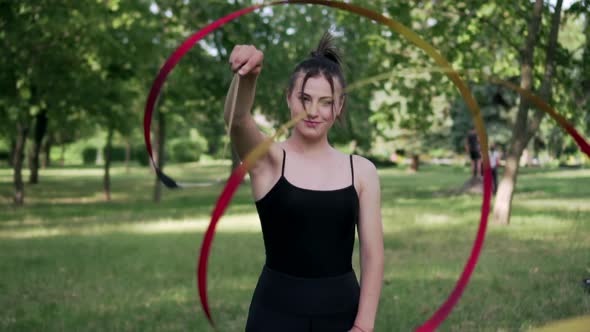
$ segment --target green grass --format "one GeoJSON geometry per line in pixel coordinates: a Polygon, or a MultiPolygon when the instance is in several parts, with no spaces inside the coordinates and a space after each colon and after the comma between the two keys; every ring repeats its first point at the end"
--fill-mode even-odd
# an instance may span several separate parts
{"type": "MultiPolygon", "coordinates": [[[[152,203],[153,175],[145,168],[132,168],[129,174],[120,166],[113,169],[113,203],[103,203],[100,168],[69,168],[41,170],[41,184],[26,187],[26,207],[18,209],[12,207],[11,170],[0,168],[0,331],[210,331],[200,309],[195,283],[195,268],[197,255],[212,207],[222,187],[193,188],[179,191],[164,191],[164,200],[159,204],[152,203]]],[[[525,170],[519,180],[510,227],[490,226],[483,252],[471,282],[457,306],[442,326],[440,331],[524,331],[554,320],[590,313],[590,295],[581,287],[582,279],[590,275],[590,170],[536,170],[525,170]]],[[[386,257],[385,280],[375,331],[409,331],[424,321],[447,297],[464,265],[478,225],[481,198],[476,196],[446,196],[439,193],[461,186],[469,170],[450,167],[426,167],[417,175],[394,169],[381,170],[386,257]]],[[[264,248],[257,218],[248,187],[243,185],[219,227],[210,259],[209,294],[212,311],[221,331],[243,331],[250,298],[264,259],[264,248]]],[[[222,165],[185,165],[171,167],[172,175],[193,181],[206,181],[226,176],[227,167],[222,165]]],[[[358,272],[358,251],[356,247],[354,264],[358,272]]]]}

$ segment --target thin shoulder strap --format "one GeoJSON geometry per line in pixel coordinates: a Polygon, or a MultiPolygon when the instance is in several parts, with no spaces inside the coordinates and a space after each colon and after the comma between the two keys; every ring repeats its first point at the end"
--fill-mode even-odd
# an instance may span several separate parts
{"type": "Polygon", "coordinates": [[[283,155],[282,170],[281,176],[284,176],[285,164],[286,156],[286,152],[283,148],[283,155]]]}
{"type": "Polygon", "coordinates": [[[351,171],[352,179],[352,184],[354,187],[354,175],[353,160],[353,156],[351,153],[350,158],[351,171]]]}

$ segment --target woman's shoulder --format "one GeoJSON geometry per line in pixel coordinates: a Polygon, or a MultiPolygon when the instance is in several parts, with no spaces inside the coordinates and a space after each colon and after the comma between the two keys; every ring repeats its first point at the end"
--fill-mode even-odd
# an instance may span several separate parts
{"type": "Polygon", "coordinates": [[[352,156],[354,172],[355,183],[357,183],[361,193],[367,190],[372,191],[376,189],[378,190],[380,186],[380,182],[376,166],[368,159],[362,156],[353,154],[352,156]]]}
{"type": "Polygon", "coordinates": [[[373,162],[366,158],[362,156],[354,154],[352,154],[353,165],[354,165],[356,171],[358,169],[361,174],[369,175],[377,173],[377,169],[373,162]]]}

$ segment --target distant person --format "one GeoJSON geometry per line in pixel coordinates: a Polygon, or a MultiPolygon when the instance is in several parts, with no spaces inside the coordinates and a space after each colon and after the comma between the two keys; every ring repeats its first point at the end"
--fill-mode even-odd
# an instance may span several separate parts
{"type": "Polygon", "coordinates": [[[497,167],[499,163],[500,159],[500,154],[498,150],[497,149],[495,144],[492,144],[490,147],[489,155],[491,171],[492,175],[493,187],[493,193],[495,194],[497,190],[497,167]]]}
{"type": "Polygon", "coordinates": [[[399,159],[398,155],[395,151],[391,154],[390,159],[390,161],[395,164],[398,164],[398,159],[399,159]]]}
{"type": "Polygon", "coordinates": [[[477,135],[475,128],[472,127],[466,138],[465,143],[465,149],[471,160],[472,177],[480,176],[481,172],[481,164],[480,159],[481,161],[480,147],[477,135]]]}

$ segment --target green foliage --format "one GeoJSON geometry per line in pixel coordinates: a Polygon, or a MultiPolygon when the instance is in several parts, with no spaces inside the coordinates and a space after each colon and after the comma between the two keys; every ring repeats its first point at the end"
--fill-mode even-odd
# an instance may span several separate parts
{"type": "MultiPolygon", "coordinates": [[[[352,142],[356,153],[372,152],[381,138],[390,149],[401,148],[424,151],[433,147],[460,150],[460,139],[470,120],[455,88],[422,51],[387,28],[355,15],[322,6],[288,5],[271,7],[245,16],[224,26],[194,47],[172,72],[156,105],[178,129],[167,133],[167,140],[183,139],[190,129],[196,129],[207,141],[207,154],[217,156],[223,152],[225,131],[221,113],[226,92],[232,75],[225,62],[236,44],[254,44],[265,52],[264,68],[259,80],[255,108],[277,127],[288,119],[284,90],[293,66],[306,57],[324,31],[334,31],[344,52],[345,74],[349,84],[384,74],[392,75],[349,92],[344,127],[333,130],[329,136],[332,143],[345,146],[352,142]]],[[[16,121],[30,126],[32,115],[47,109],[49,120],[48,134],[56,144],[75,142],[110,127],[126,138],[141,139],[141,116],[148,90],[163,62],[187,36],[213,20],[254,2],[208,1],[55,1],[42,0],[23,4],[17,1],[1,1],[0,26],[6,27],[0,37],[0,137],[13,138],[16,121]]],[[[495,88],[486,83],[478,73],[484,72],[506,79],[517,77],[520,71],[518,61],[530,12],[530,3],[503,1],[483,2],[444,0],[407,3],[384,0],[358,2],[358,4],[389,16],[408,26],[439,50],[475,89],[487,90],[479,98],[493,141],[506,142],[513,108],[499,108],[486,99],[495,88]]],[[[558,51],[553,105],[590,133],[589,65],[587,1],[579,1],[565,12],[558,51]]],[[[563,140],[563,133],[551,131],[552,124],[543,128],[537,138],[544,142],[563,140]]],[[[543,12],[542,40],[546,39],[551,10],[543,12]]],[[[535,58],[537,69],[544,63],[541,42],[535,58]]]]}
{"type": "Polygon", "coordinates": [[[178,138],[170,141],[169,143],[168,152],[169,160],[173,162],[190,162],[199,161],[202,154],[207,151],[207,142],[204,137],[200,136],[196,130],[192,130],[189,138],[178,138]]]}
{"type": "MultiPolygon", "coordinates": [[[[472,85],[471,89],[480,107],[481,113],[486,127],[489,143],[494,143],[500,146],[506,146],[510,139],[512,122],[511,124],[511,118],[514,113],[517,101],[517,94],[504,88],[489,84],[484,84],[480,85],[472,85]]],[[[450,113],[452,120],[452,125],[449,132],[453,148],[457,152],[463,153],[465,140],[467,134],[473,126],[473,119],[463,99],[456,99],[450,109],[450,113]]]]}
{"type": "MultiPolygon", "coordinates": [[[[125,161],[126,157],[126,148],[123,146],[112,145],[111,150],[111,161],[114,162],[120,162],[125,161]]],[[[106,151],[106,147],[103,147],[103,156],[105,155],[106,151]]]]}
{"type": "Polygon", "coordinates": [[[170,143],[169,160],[173,162],[191,162],[198,161],[202,152],[201,147],[196,142],[192,142],[186,139],[175,139],[170,143]]]}
{"type": "Polygon", "coordinates": [[[82,160],[84,165],[93,165],[96,163],[97,159],[98,149],[94,147],[87,147],[82,150],[82,160]]]}
{"type": "Polygon", "coordinates": [[[143,146],[138,146],[133,148],[133,152],[134,160],[137,160],[140,165],[142,166],[146,166],[150,165],[150,161],[148,153],[146,151],[145,146],[141,145],[143,146]]]}
{"type": "Polygon", "coordinates": [[[2,150],[4,149],[0,150],[0,161],[4,162],[8,162],[11,157],[11,154],[9,150],[2,150]]]}

